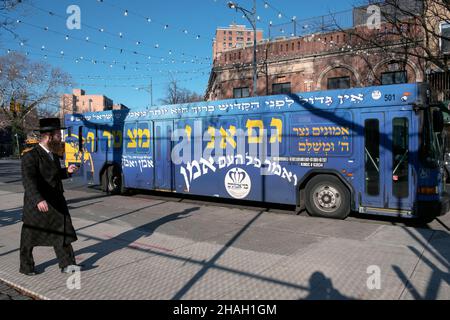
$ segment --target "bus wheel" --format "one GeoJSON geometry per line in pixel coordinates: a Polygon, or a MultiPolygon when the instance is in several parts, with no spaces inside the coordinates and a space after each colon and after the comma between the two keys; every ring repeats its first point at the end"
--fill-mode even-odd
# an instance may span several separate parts
{"type": "Polygon", "coordinates": [[[102,179],[104,182],[106,187],[106,191],[112,194],[121,194],[123,191],[123,186],[121,170],[116,166],[110,166],[105,170],[104,174],[104,178],[102,179]]]}
{"type": "Polygon", "coordinates": [[[329,175],[318,175],[311,179],[306,186],[305,193],[306,197],[305,202],[307,211],[310,215],[314,216],[338,219],[344,219],[350,214],[350,193],[346,187],[341,183],[337,177],[329,175]]]}

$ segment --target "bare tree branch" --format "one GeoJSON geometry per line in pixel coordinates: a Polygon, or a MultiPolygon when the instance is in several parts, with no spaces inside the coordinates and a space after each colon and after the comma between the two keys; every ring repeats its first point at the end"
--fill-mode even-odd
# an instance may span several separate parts
{"type": "Polygon", "coordinates": [[[28,125],[27,120],[32,113],[37,114],[39,108],[49,104],[58,105],[61,93],[65,89],[71,84],[71,77],[59,69],[40,63],[30,62],[24,55],[16,53],[11,53],[4,56],[0,56],[0,98],[1,106],[0,110],[1,126],[15,126],[19,129],[25,129],[28,125]]]}

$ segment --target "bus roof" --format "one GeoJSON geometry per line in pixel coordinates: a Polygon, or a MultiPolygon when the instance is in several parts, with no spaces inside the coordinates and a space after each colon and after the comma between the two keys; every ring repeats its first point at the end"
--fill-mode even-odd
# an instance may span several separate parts
{"type": "Polygon", "coordinates": [[[397,106],[410,106],[414,104],[423,104],[427,86],[421,83],[390,85],[312,92],[255,97],[183,104],[158,106],[150,109],[118,110],[90,113],[66,115],[66,124],[88,121],[92,123],[110,123],[112,119],[117,122],[127,121],[210,117],[232,115],[242,115],[256,113],[264,113],[323,110],[332,111],[357,108],[397,106]]]}

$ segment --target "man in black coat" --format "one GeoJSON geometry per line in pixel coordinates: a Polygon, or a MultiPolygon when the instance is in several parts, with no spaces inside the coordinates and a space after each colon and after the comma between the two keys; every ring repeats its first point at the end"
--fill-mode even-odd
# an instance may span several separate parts
{"type": "Polygon", "coordinates": [[[25,190],[20,248],[20,272],[27,275],[35,275],[34,262],[32,252],[34,246],[53,246],[62,272],[69,272],[72,266],[76,265],[75,257],[71,243],[78,239],[75,232],[64,195],[62,180],[66,178],[77,170],[76,166],[72,165],[67,168],[62,168],[57,154],[56,154],[61,142],[61,126],[58,118],[40,119],[40,132],[41,136],[39,145],[24,155],[22,159],[22,169],[23,185],[25,190]]]}

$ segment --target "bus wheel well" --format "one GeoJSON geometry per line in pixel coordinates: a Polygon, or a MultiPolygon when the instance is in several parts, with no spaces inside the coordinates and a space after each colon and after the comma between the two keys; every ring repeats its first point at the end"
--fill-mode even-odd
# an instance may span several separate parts
{"type": "Polygon", "coordinates": [[[107,191],[104,179],[105,178],[105,174],[108,170],[108,168],[112,167],[116,167],[121,170],[121,168],[119,165],[119,164],[112,162],[107,162],[109,163],[105,163],[99,173],[99,179],[102,190],[102,191],[106,192],[107,191]]]}
{"type": "Polygon", "coordinates": [[[310,180],[317,176],[331,176],[336,177],[349,192],[350,194],[350,201],[351,201],[350,205],[353,210],[354,208],[354,191],[350,184],[339,174],[333,171],[313,171],[306,174],[300,182],[297,192],[297,213],[306,209],[305,202],[305,192],[306,186],[310,180]]]}

